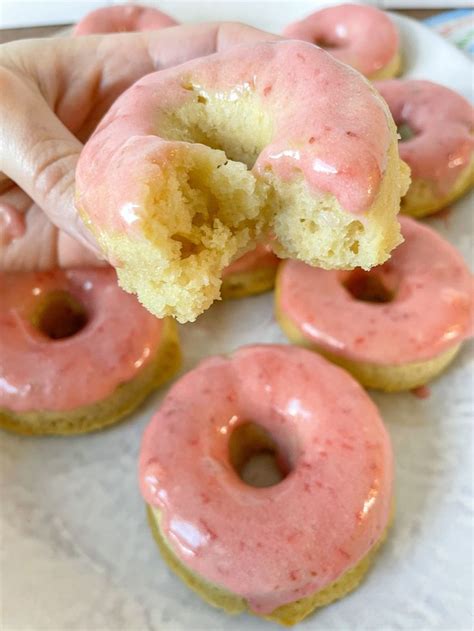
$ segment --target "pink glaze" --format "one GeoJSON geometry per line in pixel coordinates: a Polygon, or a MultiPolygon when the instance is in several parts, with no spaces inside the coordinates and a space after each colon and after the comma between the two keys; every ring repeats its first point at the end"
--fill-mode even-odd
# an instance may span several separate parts
{"type": "Polygon", "coordinates": [[[25,222],[23,214],[19,212],[15,206],[5,202],[0,202],[0,245],[7,245],[24,234],[26,229],[25,222]]]}
{"type": "Polygon", "coordinates": [[[343,4],[319,10],[300,21],[291,24],[285,28],[284,35],[289,38],[304,40],[319,45],[340,61],[347,64],[369,77],[389,64],[395,57],[399,48],[399,40],[398,33],[389,16],[375,7],[355,4],[343,4]]]}
{"type": "Polygon", "coordinates": [[[69,410],[99,401],[112,394],[119,385],[134,378],[157,350],[162,336],[163,323],[147,312],[138,302],[135,297],[124,292],[118,287],[114,270],[102,268],[92,269],[58,270],[47,272],[0,274],[0,339],[0,407],[20,412],[35,410],[69,410]],[[51,340],[34,328],[30,319],[40,299],[50,291],[65,290],[83,304],[89,316],[89,321],[83,329],[73,336],[59,340],[51,340]]]}
{"type": "Polygon", "coordinates": [[[237,259],[224,269],[222,276],[222,279],[234,274],[239,274],[256,271],[263,268],[273,268],[278,266],[280,260],[273,252],[270,243],[260,243],[252,250],[237,259]]]}
{"type": "Polygon", "coordinates": [[[164,28],[177,25],[178,22],[166,14],[154,8],[138,5],[125,5],[121,6],[112,6],[100,8],[89,13],[76,24],[73,33],[76,36],[122,32],[131,32],[153,30],[164,28]]]}
{"type": "Polygon", "coordinates": [[[304,337],[325,350],[353,360],[385,365],[398,365],[430,359],[447,350],[473,334],[474,292],[473,278],[458,252],[433,230],[407,217],[399,217],[405,242],[396,249],[388,262],[368,273],[383,279],[385,285],[395,290],[395,297],[390,303],[374,303],[357,300],[342,285],[351,272],[326,271],[310,267],[297,261],[288,261],[283,265],[279,275],[279,308],[298,328],[304,337]]]}
{"type": "Polygon", "coordinates": [[[412,179],[422,179],[431,182],[440,194],[447,194],[463,170],[467,168],[473,156],[474,148],[474,109],[466,99],[448,88],[428,81],[416,80],[391,80],[376,83],[377,88],[387,102],[397,125],[407,124],[415,134],[414,138],[399,142],[400,157],[410,166],[412,179]]]}
{"type": "Polygon", "coordinates": [[[389,113],[384,102],[359,75],[317,47],[305,42],[281,41],[234,47],[225,52],[194,60],[177,67],[148,75],[136,83],[117,99],[83,149],[76,172],[79,209],[84,211],[96,228],[127,231],[138,228],[149,191],[149,183],[161,178],[171,155],[187,154],[194,145],[160,138],[160,126],[168,113],[192,100],[201,108],[198,97],[217,92],[220,98],[236,102],[248,92],[255,93],[263,109],[268,112],[273,122],[274,134],[271,142],[260,154],[252,170],[265,177],[267,169],[287,181],[302,175],[316,195],[322,192],[334,194],[345,209],[361,213],[370,206],[379,188],[390,142],[389,113]]]}
{"type": "Polygon", "coordinates": [[[412,389],[411,391],[414,396],[420,399],[426,399],[430,397],[431,393],[430,389],[425,385],[412,389]]]}
{"type": "Polygon", "coordinates": [[[162,531],[172,549],[190,569],[211,582],[245,598],[256,613],[269,613],[279,606],[308,595],[327,586],[363,558],[387,526],[392,494],[392,453],[389,439],[377,410],[362,388],[345,372],[313,353],[296,347],[262,345],[240,348],[230,357],[217,356],[204,360],[173,387],[145,431],[140,455],[140,480],[142,493],[147,503],[160,509],[162,531]],[[291,470],[283,481],[268,488],[254,488],[241,481],[229,462],[228,449],[229,437],[235,427],[249,421],[257,422],[273,436],[291,470]]]}

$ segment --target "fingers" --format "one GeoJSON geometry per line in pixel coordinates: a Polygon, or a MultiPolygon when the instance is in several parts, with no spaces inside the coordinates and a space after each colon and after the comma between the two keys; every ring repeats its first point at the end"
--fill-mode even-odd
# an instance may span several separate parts
{"type": "Polygon", "coordinates": [[[82,144],[78,138],[85,139],[93,130],[98,121],[119,94],[142,76],[154,70],[173,66],[193,58],[224,50],[239,43],[278,39],[273,35],[248,26],[231,23],[178,26],[156,31],[76,38],[58,38],[50,40],[34,40],[7,44],[0,53],[0,189],[8,185],[7,177],[20,186],[44,211],[54,225],[99,255],[99,247],[76,213],[74,202],[75,190],[75,171],[82,144]]]}
{"type": "Polygon", "coordinates": [[[80,245],[77,241],[56,228],[49,220],[45,213],[17,186],[11,186],[9,190],[0,196],[0,270],[18,271],[43,270],[58,266],[63,267],[104,265],[104,261],[98,259],[91,250],[80,245]],[[18,231],[12,231],[10,226],[6,226],[2,212],[5,208],[12,209],[18,218],[20,225],[18,231]]]}
{"type": "Polygon", "coordinates": [[[23,234],[19,238],[0,244],[0,270],[17,271],[42,270],[57,266],[57,230],[38,206],[33,204],[24,215],[25,225],[23,234]]]}
{"type": "Polygon", "coordinates": [[[208,23],[196,25],[184,25],[169,28],[158,31],[149,31],[140,34],[147,47],[155,69],[162,69],[171,67],[197,57],[204,56],[225,50],[239,44],[250,43],[260,41],[270,41],[282,39],[278,36],[240,23],[225,22],[221,23],[208,23]]]}
{"type": "Polygon", "coordinates": [[[102,266],[107,264],[105,260],[96,256],[94,252],[80,243],[75,239],[71,237],[65,232],[59,231],[57,242],[57,259],[59,267],[96,266],[102,266]]]}
{"type": "Polygon", "coordinates": [[[0,170],[19,185],[48,215],[55,225],[71,231],[73,235],[80,229],[74,208],[74,181],[75,169],[82,145],[54,114],[35,85],[30,84],[9,69],[0,68],[0,90],[2,94],[0,109],[0,170]]]}

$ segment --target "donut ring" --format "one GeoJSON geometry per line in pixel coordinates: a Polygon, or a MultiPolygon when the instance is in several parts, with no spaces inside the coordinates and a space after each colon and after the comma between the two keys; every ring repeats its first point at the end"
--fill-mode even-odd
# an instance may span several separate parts
{"type": "Polygon", "coordinates": [[[257,245],[255,249],[248,252],[225,268],[222,275],[222,280],[221,295],[223,299],[234,299],[262,293],[273,289],[275,281],[276,273],[280,260],[274,253],[269,243],[262,243],[257,245]]]}
{"type": "Polygon", "coordinates": [[[253,613],[284,624],[294,624],[317,608],[345,595],[358,585],[387,529],[392,501],[392,454],[389,438],[373,402],[349,375],[317,355],[294,346],[260,346],[242,347],[230,357],[214,357],[206,359],[174,385],[144,433],[140,458],[140,482],[154,532],[166,561],[177,574],[209,603],[234,614],[248,609],[253,613]],[[235,470],[253,452],[268,449],[276,445],[286,478],[267,488],[254,488],[244,483],[235,470]]]}
{"type": "Polygon", "coordinates": [[[0,274],[0,339],[0,427],[23,434],[74,434],[100,429],[117,421],[137,407],[150,392],[172,376],[179,369],[180,353],[176,327],[172,320],[159,321],[143,309],[134,298],[119,289],[113,269],[98,268],[0,274]]]}
{"type": "Polygon", "coordinates": [[[474,110],[471,104],[460,95],[446,87],[429,81],[413,80],[394,80],[375,84],[387,103],[402,135],[399,145],[401,158],[411,167],[412,182],[408,191],[402,200],[401,212],[418,218],[434,213],[457,199],[474,185],[474,110]]]}
{"type": "Polygon", "coordinates": [[[319,352],[332,361],[345,368],[364,386],[390,391],[413,389],[425,384],[443,371],[456,355],[463,340],[473,334],[474,297],[472,276],[458,252],[432,229],[405,216],[400,219],[405,242],[397,248],[388,262],[368,272],[329,272],[309,267],[296,261],[283,262],[278,273],[276,296],[276,314],[281,327],[292,342],[319,352]]]}
{"type": "Polygon", "coordinates": [[[144,77],[117,99],[83,149],[76,172],[78,211],[118,273],[120,284],[128,291],[136,293],[143,304],[157,316],[173,315],[181,322],[193,320],[219,296],[222,270],[273,229],[277,239],[274,250],[278,255],[297,257],[311,264],[332,268],[369,267],[385,260],[400,238],[396,214],[408,183],[407,167],[399,160],[394,125],[384,102],[360,76],[315,46],[304,42],[278,41],[241,46],[144,77]]]}
{"type": "Polygon", "coordinates": [[[400,73],[401,59],[399,51],[399,38],[397,30],[389,16],[384,12],[372,6],[349,4],[343,4],[316,11],[304,19],[291,24],[284,29],[283,33],[287,38],[304,40],[318,45],[325,49],[340,61],[349,65],[371,80],[390,79],[400,73]]]}
{"type": "Polygon", "coordinates": [[[94,34],[102,34],[122,32],[132,32],[152,30],[156,30],[180,24],[176,20],[155,8],[132,4],[134,5],[128,5],[103,7],[89,13],[80,20],[73,29],[73,35],[80,36],[94,34]]]}

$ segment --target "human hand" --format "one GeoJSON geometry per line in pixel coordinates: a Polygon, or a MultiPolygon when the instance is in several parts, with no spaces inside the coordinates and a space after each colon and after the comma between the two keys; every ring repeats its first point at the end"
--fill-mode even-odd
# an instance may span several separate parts
{"type": "Polygon", "coordinates": [[[234,23],[210,23],[198,25],[185,25],[154,31],[73,38],[59,38],[13,42],[0,47],[0,194],[0,270],[46,269],[55,266],[98,264],[100,256],[98,248],[76,212],[74,204],[75,169],[82,146],[115,99],[136,80],[153,71],[174,66],[193,58],[225,50],[239,43],[274,39],[278,37],[245,25],[234,23]],[[17,209],[19,229],[17,239],[9,239],[7,222],[9,208],[17,209]]]}

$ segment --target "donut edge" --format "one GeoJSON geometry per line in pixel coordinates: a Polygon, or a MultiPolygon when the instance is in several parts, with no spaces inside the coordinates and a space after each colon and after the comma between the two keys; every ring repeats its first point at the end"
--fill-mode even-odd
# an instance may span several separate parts
{"type": "Polygon", "coordinates": [[[348,570],[334,582],[324,588],[306,597],[281,606],[268,615],[260,616],[251,610],[248,606],[245,598],[217,586],[196,574],[186,567],[173,552],[161,533],[159,526],[159,512],[146,504],[147,518],[151,533],[166,564],[184,583],[210,605],[223,610],[227,613],[232,615],[247,612],[270,621],[279,623],[284,626],[292,626],[305,618],[315,610],[342,598],[357,588],[367,573],[380,547],[385,540],[393,519],[394,513],[393,507],[386,528],[364,557],[353,567],[348,570]]]}
{"type": "Polygon", "coordinates": [[[400,51],[398,50],[389,62],[385,65],[375,72],[368,76],[368,80],[372,82],[391,79],[400,76],[402,72],[402,57],[400,51]]]}
{"type": "Polygon", "coordinates": [[[401,213],[418,219],[431,215],[439,211],[463,196],[474,186],[474,154],[469,164],[458,176],[455,182],[444,195],[437,194],[435,184],[427,180],[417,178],[412,176],[412,182],[406,194],[401,201],[401,213]]]}
{"type": "Polygon", "coordinates": [[[223,300],[238,299],[271,291],[274,287],[275,283],[278,265],[271,267],[267,266],[254,270],[246,272],[231,274],[224,278],[221,287],[221,297],[223,300]]]}
{"type": "Polygon", "coordinates": [[[292,344],[308,349],[321,355],[331,362],[348,371],[362,386],[387,392],[396,392],[410,390],[423,386],[438,376],[454,359],[463,343],[459,343],[428,360],[395,365],[381,365],[373,363],[352,360],[335,354],[323,349],[303,335],[296,324],[282,311],[279,301],[278,280],[277,275],[275,298],[275,317],[282,331],[292,344]]]}

